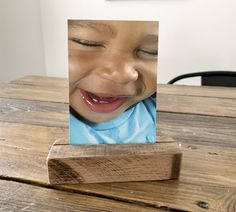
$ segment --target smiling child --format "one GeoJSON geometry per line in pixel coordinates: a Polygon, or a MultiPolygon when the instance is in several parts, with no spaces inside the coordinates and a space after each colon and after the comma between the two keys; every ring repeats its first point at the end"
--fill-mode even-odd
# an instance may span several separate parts
{"type": "Polygon", "coordinates": [[[156,92],[158,41],[158,22],[150,21],[109,21],[75,20],[68,20],[69,76],[70,119],[70,144],[108,144],[139,143],[156,143],[156,100],[152,97],[156,92]]]}

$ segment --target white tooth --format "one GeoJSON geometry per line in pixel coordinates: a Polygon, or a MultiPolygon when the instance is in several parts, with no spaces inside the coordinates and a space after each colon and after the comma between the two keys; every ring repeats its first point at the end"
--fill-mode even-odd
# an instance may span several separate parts
{"type": "Polygon", "coordinates": [[[101,101],[103,100],[99,101],[99,103],[110,103],[106,101],[101,101]]]}
{"type": "Polygon", "coordinates": [[[98,102],[98,100],[94,98],[91,99],[95,102],[98,102]]]}

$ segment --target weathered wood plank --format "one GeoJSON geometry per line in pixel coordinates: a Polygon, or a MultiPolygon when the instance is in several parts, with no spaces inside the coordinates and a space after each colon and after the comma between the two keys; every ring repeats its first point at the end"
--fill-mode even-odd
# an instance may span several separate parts
{"type": "MultiPolygon", "coordinates": [[[[193,96],[210,97],[231,98],[236,98],[236,88],[221,87],[211,86],[196,86],[176,85],[162,84],[158,84],[158,93],[165,94],[182,95],[193,96]]],[[[68,87],[68,79],[64,78],[55,77],[35,76],[25,76],[25,77],[18,79],[15,80],[9,83],[16,84],[28,85],[47,86],[64,87],[68,87]]]]}
{"type": "Polygon", "coordinates": [[[79,194],[63,191],[59,191],[52,189],[29,185],[16,182],[6,181],[0,180],[0,211],[87,211],[91,212],[106,211],[112,211],[116,212],[121,211],[131,211],[135,212],[140,211],[164,211],[157,208],[146,207],[143,205],[138,206],[131,203],[126,203],[109,199],[101,198],[98,197],[79,194]]]}
{"type": "Polygon", "coordinates": [[[41,86],[39,87],[48,86],[63,87],[67,87],[68,89],[68,79],[59,77],[55,77],[39,76],[29,75],[31,76],[26,76],[12,81],[9,83],[14,84],[26,85],[41,86]]]}
{"type": "Polygon", "coordinates": [[[195,114],[213,116],[215,116],[236,117],[236,99],[219,98],[207,97],[186,96],[163,94],[157,94],[158,107],[157,111],[168,112],[180,113],[191,114],[195,114]]]}
{"type": "Polygon", "coordinates": [[[67,131],[65,130],[54,128],[37,127],[37,126],[17,124],[1,123],[0,141],[1,147],[1,175],[22,178],[26,177],[32,180],[38,180],[37,175],[43,182],[47,182],[47,175],[45,175],[45,170],[46,158],[50,148],[52,144],[57,136],[62,137],[66,136],[67,131]],[[29,171],[28,168],[31,170],[30,173],[26,173],[29,171]],[[27,136],[26,132],[30,132],[27,136]],[[35,147],[35,151],[33,150],[35,147]]]}
{"type": "Polygon", "coordinates": [[[217,185],[229,187],[236,187],[236,178],[235,180],[236,172],[236,148],[232,148],[214,147],[203,145],[194,145],[182,144],[183,158],[182,162],[181,169],[180,181],[188,183],[189,182],[196,184],[203,185],[210,185],[215,186],[217,185]],[[227,173],[227,175],[224,174],[227,173]]]}
{"type": "MultiPolygon", "coordinates": [[[[50,148],[54,141],[59,137],[64,138],[68,138],[68,129],[52,128],[22,124],[6,123],[0,123],[0,168],[1,166],[0,175],[15,176],[15,177],[24,178],[36,181],[45,182],[48,180],[47,173],[46,159],[50,148]]],[[[207,132],[203,133],[202,137],[198,137],[198,135],[192,135],[191,131],[188,135],[183,135],[182,147],[184,158],[183,157],[181,177],[188,177],[195,178],[207,183],[211,182],[218,185],[232,186],[232,183],[236,184],[235,176],[236,158],[236,149],[235,142],[232,141],[231,145],[223,143],[227,136],[221,138],[222,143],[217,146],[213,143],[216,138],[208,135],[207,132]],[[196,155],[196,149],[198,144],[201,145],[201,150],[196,155]],[[206,142],[200,142],[202,140],[206,140],[211,139],[210,145],[206,142]],[[224,157],[219,154],[220,149],[223,153],[224,157]],[[216,175],[220,180],[216,181],[215,180],[216,175]],[[185,153],[189,153],[187,158],[185,157],[185,153]],[[224,170],[228,170],[226,176],[224,170]],[[199,138],[199,143],[195,142],[199,138]],[[220,156],[214,155],[216,152],[220,156]],[[190,168],[194,166],[194,171],[190,168]],[[203,164],[205,165],[204,169],[202,168],[203,164]],[[190,143],[192,139],[194,143],[190,143]],[[204,174],[200,173],[204,170],[204,174]],[[208,156],[206,161],[206,155],[208,156]],[[222,166],[218,166],[219,163],[222,166]]],[[[173,133],[174,139],[179,142],[180,138],[173,133]]],[[[179,136],[183,134],[180,130],[179,136]]],[[[202,131],[199,130],[199,136],[202,131]]],[[[233,140],[235,137],[231,136],[233,140]]],[[[174,131],[178,129],[177,127],[174,131]]]]}
{"type": "Polygon", "coordinates": [[[216,147],[194,144],[190,145],[186,144],[182,144],[182,148],[184,152],[183,160],[186,160],[182,163],[181,178],[182,182],[189,182],[197,184],[206,184],[214,186],[216,184],[223,186],[233,187],[236,188],[236,177],[235,179],[236,173],[236,148],[224,147],[216,147]]]}
{"type": "Polygon", "coordinates": [[[178,144],[174,142],[150,144],[144,144],[104,145],[68,145],[62,144],[59,142],[52,146],[48,156],[48,166],[49,180],[51,184],[61,184],[90,183],[113,182],[135,181],[160,180],[178,178],[180,170],[181,158],[182,155],[178,144]]]}
{"type": "MultiPolygon", "coordinates": [[[[190,211],[207,211],[199,207],[201,201],[206,202],[209,207],[208,211],[233,211],[235,202],[235,195],[236,175],[235,171],[236,151],[235,118],[231,118],[208,116],[192,115],[168,113],[158,113],[158,130],[171,136],[177,141],[182,141],[183,159],[180,181],[154,182],[114,183],[100,184],[85,184],[77,186],[58,186],[57,189],[67,188],[75,191],[95,194],[123,200],[143,203],[152,206],[164,206],[161,208],[166,208],[190,211]]],[[[35,125],[39,117],[39,124],[44,124],[45,116],[40,120],[41,115],[35,114],[35,120],[33,121],[33,115],[26,113],[22,117],[22,121],[29,124],[20,124],[14,123],[14,117],[20,122],[20,114],[15,113],[8,113],[10,123],[0,123],[0,178],[12,177],[46,184],[48,179],[47,173],[46,158],[51,145],[58,137],[68,137],[68,130],[64,128],[47,127],[30,125],[32,121],[35,125]]],[[[29,81],[25,91],[20,84],[12,84],[11,92],[0,89],[0,97],[12,99],[17,98],[21,99],[49,101],[56,102],[66,102],[63,93],[67,94],[67,89],[55,89],[60,86],[51,85],[55,90],[50,91],[50,81],[44,85],[35,85],[29,81]],[[57,92],[61,94],[53,95],[57,92]]],[[[191,95],[195,95],[197,99],[200,93],[210,97],[205,99],[205,106],[217,100],[207,100],[219,97],[233,99],[231,90],[223,97],[224,88],[219,94],[208,93],[202,90],[199,94],[196,89],[195,94],[191,94],[192,90],[181,92],[181,88],[178,92],[178,96],[191,95]]],[[[159,105],[169,104],[171,100],[165,101],[163,93],[163,99],[159,101],[159,105]]],[[[52,117],[53,122],[57,123],[57,117],[52,117]]],[[[35,111],[37,111],[38,105],[35,103],[35,111]]],[[[3,106],[3,111],[7,112],[7,108],[3,106]]],[[[27,109],[26,105],[19,108],[27,109]]],[[[225,107],[229,108],[228,101],[225,107]]],[[[172,91],[167,92],[175,92],[175,86],[172,91]]],[[[177,93],[172,93],[173,98],[177,93]]],[[[221,105],[223,111],[225,105],[221,105]]],[[[214,115],[218,116],[217,110],[214,115]]]]}
{"type": "MultiPolygon", "coordinates": [[[[231,191],[236,184],[235,174],[236,168],[236,148],[221,146],[209,146],[205,143],[204,145],[198,145],[194,143],[190,144],[192,138],[190,136],[188,142],[184,141],[182,144],[183,158],[180,178],[178,181],[156,182],[109,183],[103,184],[87,184],[76,186],[76,185],[65,187],[78,191],[93,193],[110,197],[125,199],[132,201],[137,201],[152,205],[159,205],[167,207],[189,211],[205,211],[196,205],[200,201],[206,201],[210,206],[210,210],[214,212],[220,197],[224,202],[228,197],[228,190],[231,191]]],[[[0,123],[0,177],[3,178],[6,176],[11,177],[39,182],[43,184],[47,184],[48,179],[46,161],[49,149],[56,138],[64,136],[68,133],[65,129],[52,128],[22,124],[4,123],[0,123]]],[[[65,186],[59,186],[58,189],[64,188],[65,186]]],[[[233,195],[236,193],[230,193],[233,195]]]]}
{"type": "Polygon", "coordinates": [[[160,84],[159,83],[157,87],[158,93],[165,94],[179,95],[190,96],[209,97],[228,98],[236,99],[236,88],[230,87],[207,86],[198,86],[180,85],[160,84]]]}
{"type": "MultiPolygon", "coordinates": [[[[232,117],[236,117],[236,99],[228,99],[212,98],[202,97],[182,96],[178,96],[162,94],[158,94],[158,111],[180,113],[199,114],[204,115],[219,116],[232,117]]],[[[68,103],[68,92],[66,88],[60,89],[56,87],[40,87],[28,85],[21,85],[7,84],[5,85],[0,85],[0,97],[4,98],[13,99],[45,101],[54,102],[68,103]]]]}
{"type": "MultiPolygon", "coordinates": [[[[233,212],[232,208],[236,207],[235,206],[236,198],[236,189],[218,186],[219,187],[200,184],[186,183],[176,180],[171,180],[167,181],[160,182],[156,181],[142,182],[123,183],[119,183],[93,184],[88,184],[74,185],[73,189],[80,189],[92,193],[99,194],[102,190],[104,195],[108,197],[114,197],[130,201],[140,202],[144,202],[149,205],[157,205],[162,206],[162,208],[170,209],[170,211],[187,211],[202,212],[206,211],[219,212],[233,212]]],[[[70,186],[62,186],[65,187],[72,187],[70,186]]]]}
{"type": "MultiPolygon", "coordinates": [[[[204,115],[219,116],[232,117],[236,117],[236,98],[234,98],[234,92],[228,88],[218,89],[219,91],[226,89],[226,94],[233,98],[219,98],[212,96],[200,96],[195,95],[189,96],[184,93],[177,92],[176,95],[174,91],[176,86],[174,86],[173,91],[170,91],[171,95],[166,93],[158,93],[158,111],[180,113],[199,114],[204,115]]],[[[0,86],[0,97],[21,99],[32,100],[44,101],[57,102],[68,103],[68,88],[65,86],[55,86],[53,82],[54,78],[50,78],[49,77],[49,82],[44,83],[41,87],[40,83],[36,81],[34,86],[32,78],[27,81],[32,81],[32,83],[26,84],[6,84],[0,86]],[[50,86],[50,79],[53,80],[50,86]]],[[[205,92],[210,95],[212,92],[205,92]]],[[[196,91],[196,88],[192,89],[196,91]]],[[[205,91],[203,88],[203,94],[205,91]]],[[[39,79],[42,81],[44,79],[39,79]]]]}
{"type": "MultiPolygon", "coordinates": [[[[157,133],[159,136],[162,131],[165,135],[169,135],[179,142],[184,141],[190,143],[197,142],[202,144],[206,143],[208,145],[235,146],[236,134],[235,128],[236,128],[236,118],[231,118],[208,116],[202,116],[187,114],[163,113],[158,111],[157,115],[158,119],[157,124],[157,133]]],[[[68,127],[68,104],[44,102],[25,100],[10,99],[0,98],[0,121],[15,123],[22,123],[36,125],[55,127],[68,127]]]]}
{"type": "Polygon", "coordinates": [[[51,86],[39,86],[31,85],[11,84],[1,84],[0,87],[0,97],[6,98],[21,99],[29,100],[46,101],[53,102],[68,103],[69,101],[69,95],[68,88],[66,87],[56,87],[56,86],[52,84],[51,86]]]}
{"type": "Polygon", "coordinates": [[[232,147],[236,147],[236,118],[230,118],[207,116],[194,115],[186,114],[166,113],[158,112],[157,115],[158,119],[157,124],[157,132],[160,131],[164,134],[168,135],[174,139],[175,141],[192,145],[199,144],[210,146],[232,147]]]}
{"type": "Polygon", "coordinates": [[[4,98],[0,98],[0,121],[4,122],[23,123],[35,125],[39,125],[53,127],[68,127],[69,123],[69,108],[68,104],[47,102],[36,101],[26,100],[10,99],[4,98]]]}
{"type": "Polygon", "coordinates": [[[0,176],[9,176],[19,178],[23,178],[35,181],[46,182],[48,181],[46,159],[51,146],[55,140],[59,137],[68,139],[68,129],[49,127],[37,126],[24,124],[14,123],[8,123],[0,122],[0,176]]]}

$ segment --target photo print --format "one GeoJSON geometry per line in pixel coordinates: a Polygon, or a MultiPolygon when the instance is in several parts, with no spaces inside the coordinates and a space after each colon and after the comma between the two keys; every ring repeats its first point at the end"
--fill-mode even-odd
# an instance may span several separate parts
{"type": "Polygon", "coordinates": [[[69,87],[69,98],[70,116],[69,120],[70,144],[143,144],[156,143],[156,100],[157,78],[158,48],[158,33],[159,25],[158,21],[100,20],[68,20],[69,87]]]}

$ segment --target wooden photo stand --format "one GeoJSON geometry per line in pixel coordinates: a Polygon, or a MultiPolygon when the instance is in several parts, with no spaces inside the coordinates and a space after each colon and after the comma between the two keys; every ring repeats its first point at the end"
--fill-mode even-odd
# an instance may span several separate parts
{"type": "Polygon", "coordinates": [[[157,144],[112,144],[90,145],[69,145],[68,140],[57,140],[52,146],[47,159],[48,167],[49,182],[52,184],[66,184],[89,183],[115,182],[136,181],[163,180],[171,179],[179,177],[182,153],[179,145],[171,139],[164,136],[157,136],[157,144]]]}

